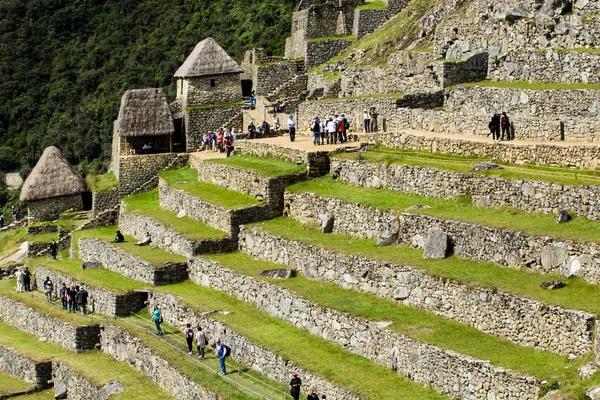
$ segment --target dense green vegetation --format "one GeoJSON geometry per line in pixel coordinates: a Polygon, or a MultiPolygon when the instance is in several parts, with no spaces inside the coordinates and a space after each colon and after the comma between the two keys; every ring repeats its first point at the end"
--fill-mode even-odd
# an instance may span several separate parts
{"type": "Polygon", "coordinates": [[[20,169],[26,174],[35,163],[46,146],[56,145],[72,163],[78,164],[81,172],[101,173],[109,152],[113,121],[117,117],[120,99],[126,89],[164,86],[173,97],[172,76],[198,42],[207,37],[212,37],[239,61],[245,49],[261,46],[271,53],[282,53],[296,0],[124,0],[117,2],[50,0],[5,1],[0,4],[0,102],[3,106],[0,110],[0,171],[20,169]]]}

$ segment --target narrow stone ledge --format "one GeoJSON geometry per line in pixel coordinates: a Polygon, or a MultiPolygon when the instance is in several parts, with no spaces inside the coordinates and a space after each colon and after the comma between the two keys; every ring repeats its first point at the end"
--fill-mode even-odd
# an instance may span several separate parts
{"type": "Polygon", "coordinates": [[[145,303],[147,299],[147,292],[132,292],[121,294],[114,293],[105,289],[93,286],[82,281],[77,280],[66,274],[60,273],[44,267],[36,266],[35,269],[36,273],[35,278],[38,287],[43,287],[43,282],[46,277],[50,277],[57,289],[58,292],[64,283],[69,287],[73,285],[85,286],[89,295],[88,302],[88,309],[100,314],[112,317],[117,316],[129,316],[132,312],[136,312],[146,307],[145,303]]]}
{"type": "Polygon", "coordinates": [[[302,298],[293,293],[267,282],[260,282],[249,276],[239,274],[214,262],[198,258],[190,263],[190,278],[195,282],[237,297],[299,328],[308,330],[312,334],[343,346],[349,351],[377,363],[397,370],[398,374],[414,381],[434,387],[438,391],[452,397],[485,399],[492,398],[498,399],[529,398],[537,395],[539,383],[535,378],[493,366],[487,361],[478,360],[453,351],[444,350],[435,346],[416,341],[404,335],[379,328],[376,323],[364,320],[334,309],[327,308],[302,298]]]}
{"type": "Polygon", "coordinates": [[[350,400],[360,400],[359,396],[335,385],[286,359],[275,353],[250,341],[250,340],[219,322],[182,304],[176,296],[160,292],[151,292],[149,298],[149,307],[159,306],[163,312],[165,321],[181,329],[188,323],[195,327],[200,325],[206,333],[211,342],[219,338],[232,349],[232,358],[238,362],[246,365],[266,376],[281,383],[288,384],[290,371],[297,371],[302,377],[304,388],[314,387],[318,393],[325,394],[329,399],[350,400]]]}
{"type": "Polygon", "coordinates": [[[291,241],[259,230],[242,227],[239,243],[240,250],[256,258],[285,265],[298,270],[311,279],[320,279],[333,282],[345,288],[366,292],[384,298],[402,300],[404,304],[417,307],[472,326],[484,332],[505,338],[517,344],[565,355],[582,356],[592,351],[594,325],[597,319],[594,314],[553,306],[504,292],[469,285],[449,279],[432,276],[423,271],[410,266],[401,266],[354,255],[336,253],[301,242],[291,241]]]}
{"type": "Polygon", "coordinates": [[[11,348],[0,345],[0,370],[10,375],[15,376],[34,386],[36,390],[43,390],[51,386],[52,374],[52,362],[35,360],[23,355],[11,348]]]}
{"type": "Polygon", "coordinates": [[[44,338],[72,352],[83,352],[95,349],[99,342],[100,327],[98,325],[76,326],[46,314],[42,314],[33,309],[25,304],[7,297],[0,296],[0,320],[5,323],[32,335],[40,338],[44,338]]]}
{"type": "Polygon", "coordinates": [[[172,263],[168,263],[162,266],[155,266],[139,258],[98,239],[82,239],[79,239],[79,256],[84,261],[98,261],[104,268],[138,281],[149,283],[153,285],[163,285],[185,281],[187,278],[187,262],[172,263]]]}

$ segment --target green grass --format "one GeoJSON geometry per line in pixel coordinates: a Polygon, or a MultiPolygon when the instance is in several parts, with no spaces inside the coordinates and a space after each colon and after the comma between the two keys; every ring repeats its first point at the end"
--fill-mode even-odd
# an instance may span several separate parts
{"type": "Polygon", "coordinates": [[[378,9],[387,9],[388,7],[387,3],[383,0],[366,0],[364,5],[359,6],[355,9],[357,10],[361,10],[378,9]]]}
{"type": "MultiPolygon", "coordinates": [[[[432,153],[425,151],[417,151],[393,149],[377,146],[359,154],[353,153],[338,153],[334,157],[352,159],[363,159],[372,163],[380,163],[417,166],[422,166],[457,171],[466,173],[470,171],[473,166],[479,162],[490,161],[490,158],[471,156],[455,156],[442,153],[432,153]]],[[[582,170],[564,167],[560,167],[529,165],[518,165],[510,163],[500,162],[492,160],[503,167],[503,169],[475,172],[480,175],[490,176],[496,176],[506,179],[513,179],[517,180],[524,179],[538,180],[565,185],[591,185],[600,186],[600,176],[596,177],[598,171],[590,170],[582,170]]]]}
{"type": "Polygon", "coordinates": [[[295,175],[307,172],[304,164],[299,165],[279,158],[266,158],[260,157],[250,154],[237,154],[227,158],[217,159],[211,159],[204,161],[207,163],[221,164],[257,172],[266,178],[295,175]]]}
{"type": "Polygon", "coordinates": [[[166,263],[185,262],[187,259],[183,256],[172,254],[152,246],[135,246],[138,240],[124,234],[125,242],[119,243],[110,243],[114,239],[115,233],[118,227],[112,226],[79,231],[73,233],[73,242],[76,247],[80,238],[91,239],[98,239],[105,242],[130,254],[138,257],[159,268],[166,263]]]}
{"type": "Polygon", "coordinates": [[[234,106],[242,105],[245,103],[242,101],[235,101],[231,102],[225,102],[217,103],[205,104],[190,106],[186,107],[186,111],[205,110],[210,109],[227,107],[234,106]]]}
{"type": "Polygon", "coordinates": [[[247,208],[253,206],[262,204],[252,196],[226,189],[213,184],[198,181],[197,170],[191,168],[188,166],[183,168],[170,168],[160,173],[160,177],[170,186],[177,189],[183,190],[189,194],[207,202],[229,209],[247,208]]]}
{"type": "Polygon", "coordinates": [[[403,98],[404,94],[402,93],[377,93],[375,94],[370,94],[358,96],[349,96],[341,98],[327,98],[315,100],[309,100],[306,102],[310,103],[333,102],[351,100],[371,99],[378,98],[394,99],[398,100],[403,98]]]}
{"type": "Polygon", "coordinates": [[[187,282],[181,284],[162,286],[156,289],[181,297],[184,303],[199,312],[214,310],[228,311],[210,314],[211,318],[220,321],[233,330],[237,331],[255,343],[276,353],[285,360],[290,360],[314,374],[351,391],[366,399],[448,399],[433,390],[399,377],[392,370],[375,364],[364,358],[351,354],[340,346],[328,342],[321,338],[311,335],[308,331],[295,328],[257,308],[226,294],[187,282]]]}
{"type": "Polygon", "coordinates": [[[284,217],[249,225],[286,239],[307,243],[336,253],[357,255],[376,260],[384,261],[399,265],[413,266],[435,276],[445,277],[470,285],[503,291],[565,308],[585,311],[600,315],[600,286],[586,283],[579,279],[566,279],[561,276],[549,274],[533,274],[523,270],[501,267],[494,263],[478,262],[452,257],[441,260],[422,259],[422,250],[417,250],[404,246],[378,246],[374,240],[358,239],[347,235],[323,234],[313,229],[303,228],[301,223],[284,217]],[[539,282],[560,279],[567,283],[566,287],[559,290],[545,290],[539,287],[539,282]]]}
{"type": "Polygon", "coordinates": [[[24,381],[19,378],[10,375],[1,371],[0,372],[0,395],[13,393],[25,391],[31,388],[33,385],[24,381]]]}
{"type": "Polygon", "coordinates": [[[20,228],[18,229],[13,229],[2,232],[0,232],[0,260],[13,254],[17,251],[21,243],[27,240],[26,237],[26,228],[20,228]]]}
{"type": "Polygon", "coordinates": [[[352,35],[347,35],[345,36],[332,36],[315,38],[311,38],[306,41],[309,43],[322,42],[326,41],[339,40],[344,40],[350,42],[354,41],[356,40],[356,36],[352,35]]]}
{"type": "Polygon", "coordinates": [[[103,192],[108,191],[118,186],[118,182],[116,177],[112,171],[106,173],[101,175],[87,175],[86,180],[89,190],[93,192],[103,192]]]}
{"type": "Polygon", "coordinates": [[[43,390],[45,391],[36,392],[31,394],[20,396],[17,398],[20,400],[54,400],[54,389],[43,390]]]}
{"type": "Polygon", "coordinates": [[[70,231],[78,227],[89,221],[86,219],[76,219],[60,218],[54,221],[35,222],[28,225],[29,226],[57,226],[64,230],[70,231]]]}
{"type": "Polygon", "coordinates": [[[33,243],[51,243],[52,240],[58,241],[59,240],[58,233],[56,232],[47,232],[49,233],[44,233],[32,235],[28,235],[27,237],[27,241],[33,243]]]}
{"type": "Polygon", "coordinates": [[[188,217],[178,217],[177,213],[160,208],[158,193],[158,187],[150,191],[137,194],[128,197],[124,199],[127,209],[127,213],[147,216],[159,222],[168,228],[178,232],[183,236],[192,240],[218,240],[229,236],[224,232],[188,217]]]}
{"type": "Polygon", "coordinates": [[[483,333],[474,328],[433,314],[415,307],[405,306],[401,303],[377,297],[370,294],[344,289],[333,283],[328,283],[317,280],[310,280],[303,276],[283,280],[259,278],[257,274],[266,269],[286,268],[285,266],[257,260],[245,254],[237,253],[209,255],[207,258],[235,271],[264,281],[268,281],[280,287],[291,291],[321,306],[341,311],[369,321],[389,321],[393,323],[387,329],[409,336],[416,340],[459,352],[483,360],[489,360],[492,364],[535,376],[541,379],[548,379],[559,376],[562,381],[566,379],[577,379],[577,370],[581,363],[569,363],[566,357],[517,345],[507,340],[483,333]]]}
{"type": "Polygon", "coordinates": [[[579,48],[554,48],[553,50],[559,53],[567,53],[571,52],[582,53],[600,53],[600,47],[581,47],[579,48]]]}
{"type": "MultiPolygon", "coordinates": [[[[110,399],[121,400],[169,399],[173,398],[165,393],[156,385],[140,372],[134,370],[127,365],[116,360],[110,356],[97,351],[75,354],[68,351],[52,343],[42,343],[35,337],[0,322],[0,345],[11,347],[20,353],[36,360],[46,360],[53,359],[69,366],[97,386],[102,386],[111,380],[118,379],[127,389],[123,392],[113,395],[110,399]]],[[[45,396],[37,397],[21,397],[24,398],[46,398],[45,396]]]]}
{"type": "Polygon", "coordinates": [[[504,88],[513,89],[536,90],[568,90],[585,89],[600,90],[600,84],[574,83],[561,83],[543,82],[503,81],[498,81],[484,80],[484,81],[465,83],[456,86],[475,87],[483,87],[504,88]]]}

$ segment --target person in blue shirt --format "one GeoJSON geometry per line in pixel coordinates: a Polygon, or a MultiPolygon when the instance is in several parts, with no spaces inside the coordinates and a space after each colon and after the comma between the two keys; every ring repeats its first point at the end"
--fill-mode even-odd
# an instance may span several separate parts
{"type": "Polygon", "coordinates": [[[226,346],[222,343],[220,339],[218,339],[216,343],[216,354],[219,360],[220,365],[223,376],[224,375],[226,374],[225,358],[226,356],[226,346]]]}
{"type": "Polygon", "coordinates": [[[162,335],[163,333],[160,326],[163,321],[161,309],[157,306],[154,307],[153,316],[153,320],[155,324],[157,331],[157,335],[162,335]]]}

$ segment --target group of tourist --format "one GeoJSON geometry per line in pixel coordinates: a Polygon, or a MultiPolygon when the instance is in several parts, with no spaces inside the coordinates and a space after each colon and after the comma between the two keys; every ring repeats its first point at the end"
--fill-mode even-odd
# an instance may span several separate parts
{"type": "Polygon", "coordinates": [[[506,112],[502,112],[501,115],[494,113],[488,125],[492,138],[494,142],[507,140],[511,140],[511,124],[506,112]]]}
{"type": "Polygon", "coordinates": [[[319,116],[314,117],[311,123],[311,130],[313,134],[313,145],[318,145],[343,143],[347,141],[347,132],[350,126],[350,125],[344,113],[338,114],[328,115],[321,120],[319,116]]]}
{"type": "MultiPolygon", "coordinates": [[[[69,288],[64,282],[58,292],[61,302],[63,310],[67,310],[70,312],[74,312],[81,311],[84,316],[87,312],[87,306],[89,294],[83,286],[73,285],[69,288]]],[[[56,300],[57,299],[55,291],[54,284],[50,278],[47,276],[43,284],[43,289],[49,302],[51,302],[54,294],[56,300]]]]}
{"type": "Polygon", "coordinates": [[[27,266],[25,266],[24,269],[18,268],[15,273],[15,276],[17,280],[17,292],[31,292],[31,279],[32,275],[27,266]]]}
{"type": "Polygon", "coordinates": [[[234,145],[235,137],[236,133],[242,133],[232,129],[222,128],[218,132],[208,131],[203,137],[203,149],[207,152],[212,151],[221,153],[226,152],[226,156],[229,157],[234,149],[234,145]]]}

